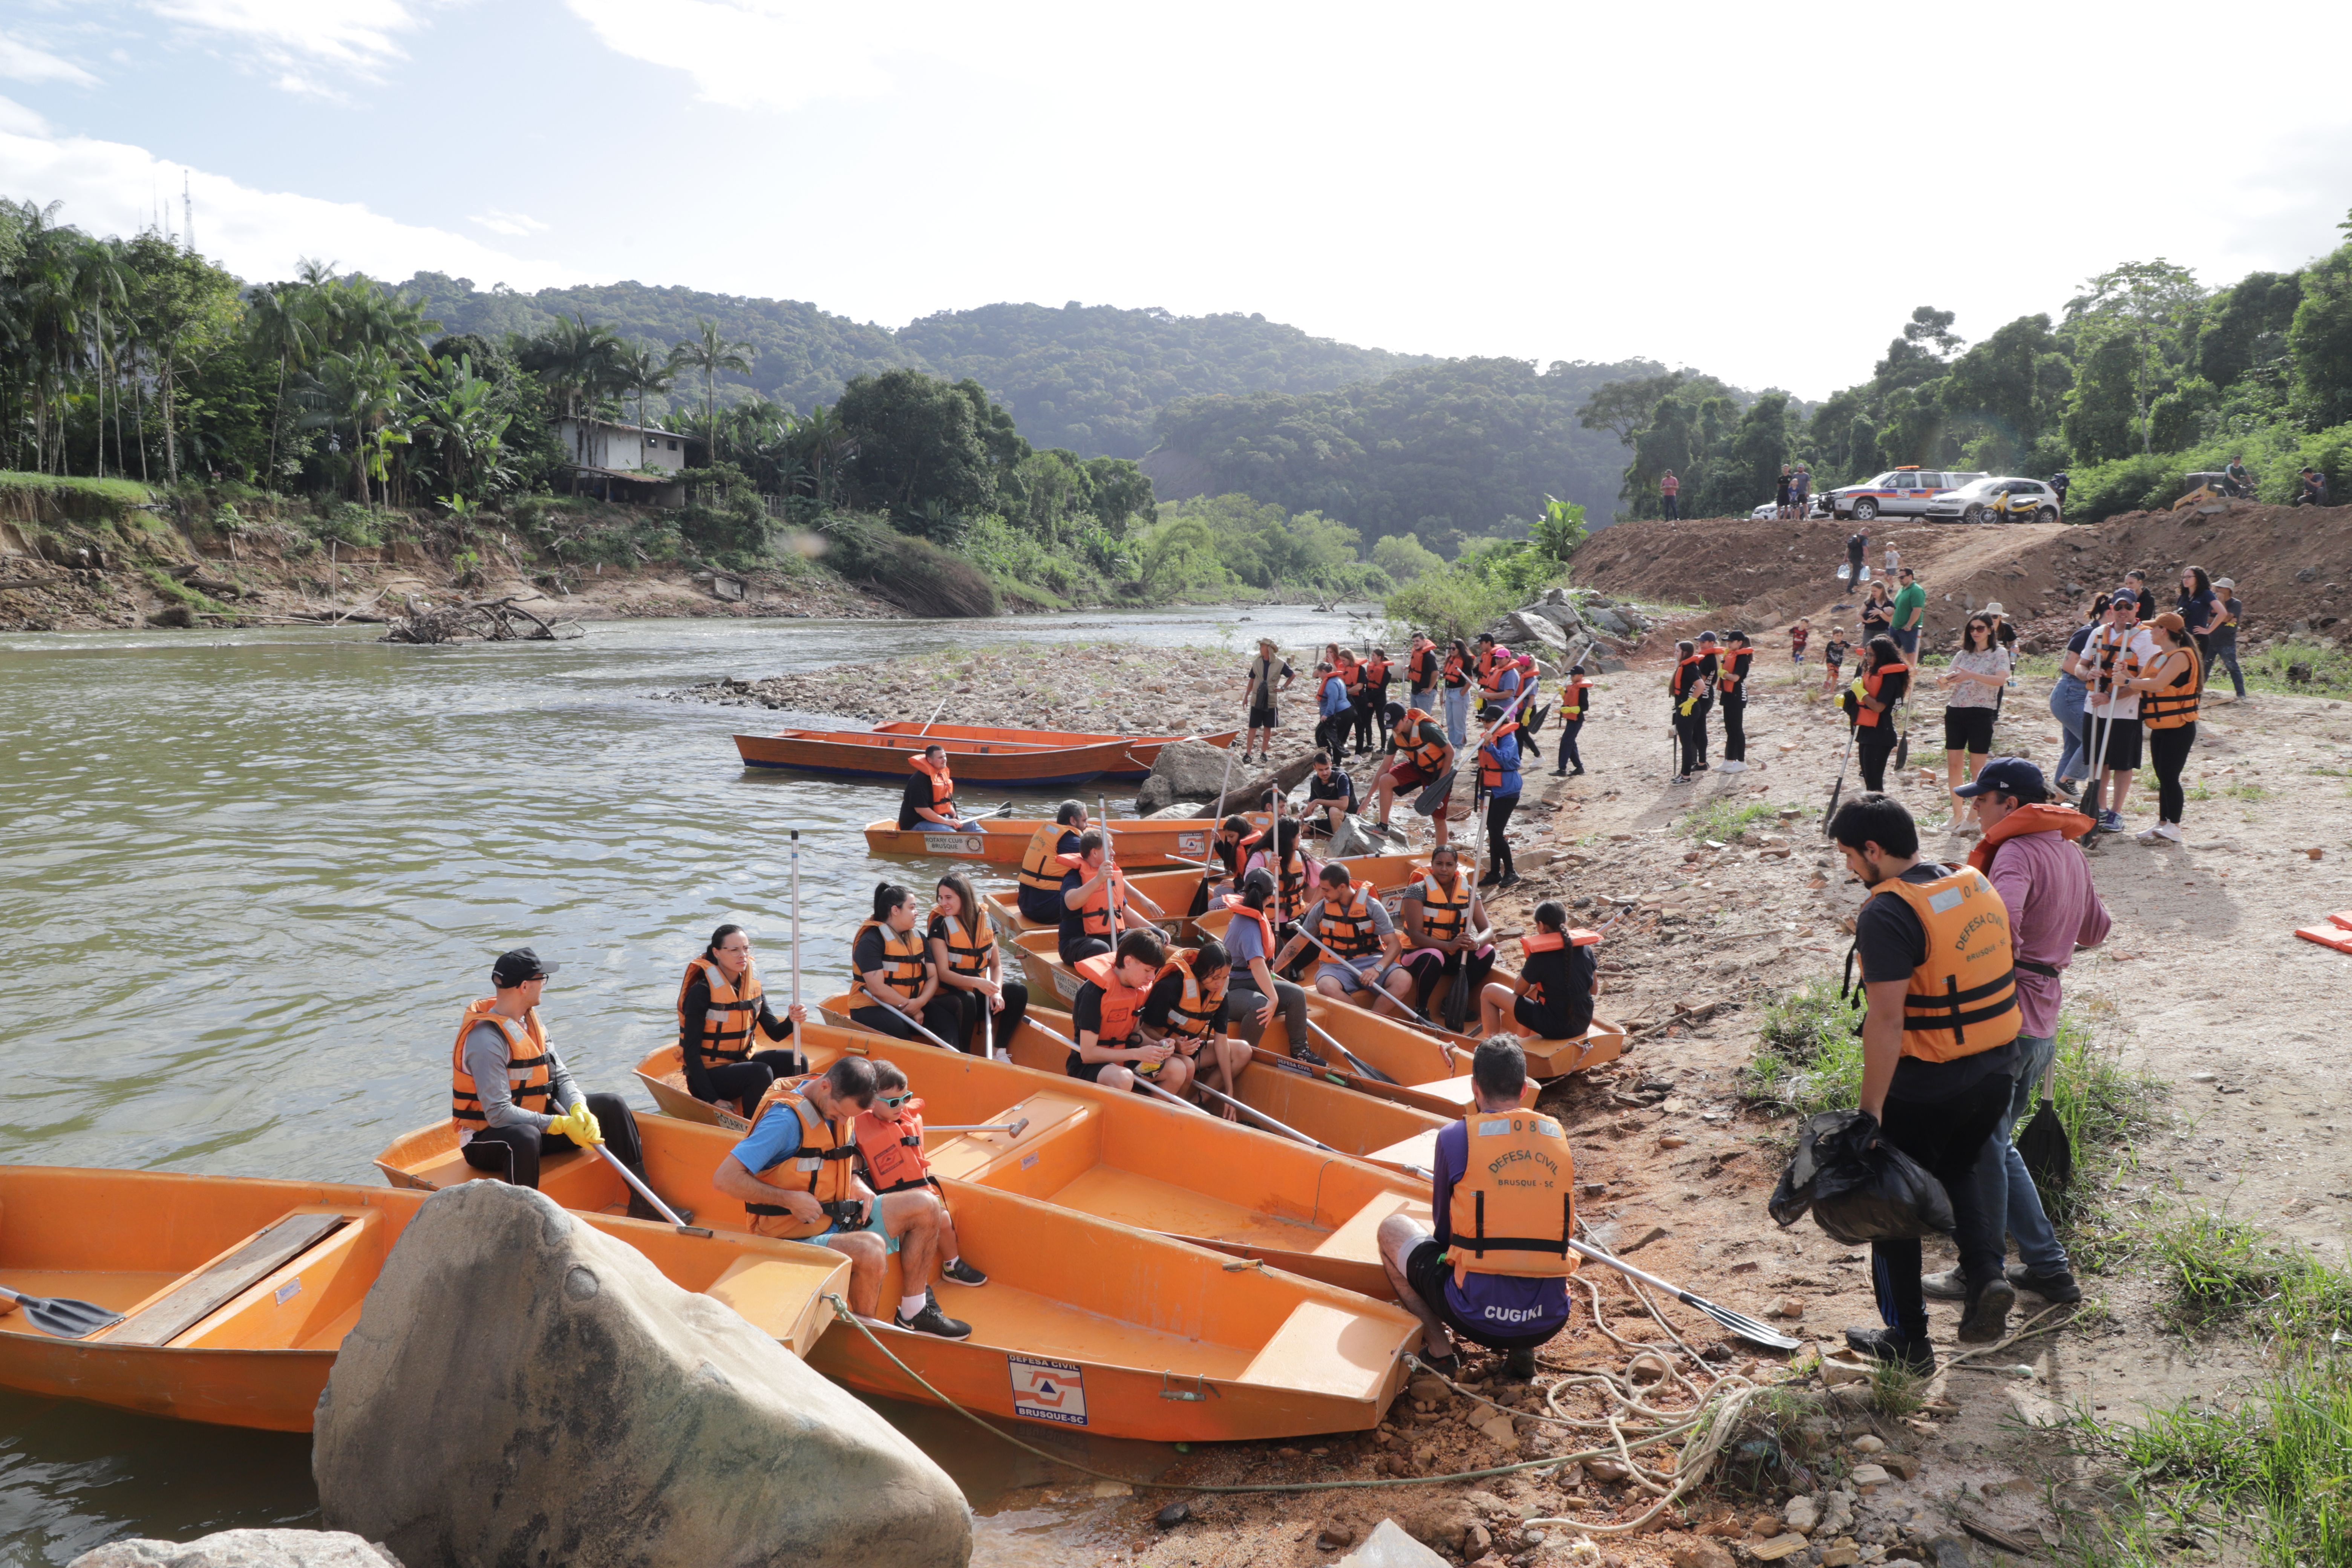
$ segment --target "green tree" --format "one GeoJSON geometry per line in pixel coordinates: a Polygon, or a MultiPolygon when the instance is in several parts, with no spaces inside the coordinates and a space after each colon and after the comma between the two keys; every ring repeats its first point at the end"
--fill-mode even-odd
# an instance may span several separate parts
{"type": "Polygon", "coordinates": [[[2086,281],[2084,293],[2068,302],[2067,315],[2077,342],[2095,357],[2109,341],[2120,339],[2130,345],[2134,408],[2141,452],[2150,451],[2149,407],[2183,359],[2199,321],[2203,293],[2195,281],[2193,270],[2158,259],[2126,263],[2086,281]]]}
{"type": "Polygon", "coordinates": [[[983,511],[995,495],[996,480],[971,401],[954,385],[908,368],[852,378],[834,412],[856,441],[855,480],[863,504],[885,510],[903,523],[920,523],[913,531],[928,532],[932,516],[956,520],[983,511]]]}
{"type": "Polygon", "coordinates": [[[1372,562],[1400,584],[1411,582],[1426,573],[1444,569],[1444,563],[1442,557],[1424,547],[1413,532],[1388,535],[1375,542],[1371,554],[1372,562]]]}
{"type": "Polygon", "coordinates": [[[2316,430],[2352,421],[2352,244],[2347,244],[2305,271],[2299,300],[2287,334],[2287,346],[2294,361],[2294,403],[2311,427],[2316,430]]]}
{"type": "MultiPolygon", "coordinates": [[[[716,376],[722,371],[749,374],[758,346],[750,341],[729,341],[715,321],[706,318],[698,321],[698,336],[675,343],[669,355],[672,367],[688,369],[701,374],[707,384],[704,426],[707,440],[716,443],[715,391],[716,376]]],[[[708,454],[714,464],[719,459],[715,443],[708,454]]]]}

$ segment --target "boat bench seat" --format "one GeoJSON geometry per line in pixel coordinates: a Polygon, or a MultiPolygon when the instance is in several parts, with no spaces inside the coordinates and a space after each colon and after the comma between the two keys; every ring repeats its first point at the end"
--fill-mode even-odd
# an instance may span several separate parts
{"type": "MultiPolygon", "coordinates": [[[[1027,1117],[1028,1124],[1016,1138],[1003,1131],[951,1134],[926,1149],[933,1173],[941,1176],[1040,1195],[1032,1191],[1032,1176],[1046,1149],[1076,1140],[1087,1142],[1087,1131],[1098,1121],[1097,1108],[1080,1100],[1046,1091],[1033,1095],[986,1119],[990,1123],[1011,1123],[1027,1117]]],[[[1065,1172],[1055,1187],[1076,1173],[1065,1172]]]]}
{"type": "Polygon", "coordinates": [[[363,1215],[314,1210],[296,1212],[278,1220],[176,1281],[105,1333],[109,1343],[159,1346],[170,1343],[238,1296],[363,1215]]]}
{"type": "Polygon", "coordinates": [[[1393,1213],[1410,1213],[1425,1221],[1429,1218],[1428,1204],[1406,1194],[1387,1193],[1374,1198],[1327,1236],[1312,1250],[1318,1256],[1365,1258],[1379,1258],[1377,1233],[1380,1224],[1393,1213]]]}
{"type": "MultiPolygon", "coordinates": [[[[478,1169],[467,1163],[460,1148],[453,1145],[446,1152],[431,1161],[410,1168],[411,1184],[430,1191],[437,1191],[467,1181],[478,1179],[501,1179],[496,1173],[478,1169]]],[[[541,1181],[542,1190],[557,1175],[583,1162],[593,1159],[585,1150],[573,1149],[541,1156],[541,1181]]]]}
{"type": "Polygon", "coordinates": [[[1257,1352],[1239,1381],[1370,1400],[1391,1374],[1402,1336],[1396,1324],[1333,1301],[1311,1300],[1299,1302],[1257,1352]]]}

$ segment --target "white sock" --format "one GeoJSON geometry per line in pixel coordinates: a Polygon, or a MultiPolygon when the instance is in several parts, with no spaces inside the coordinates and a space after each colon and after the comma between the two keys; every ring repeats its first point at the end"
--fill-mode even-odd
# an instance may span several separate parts
{"type": "Polygon", "coordinates": [[[929,1300],[925,1294],[918,1294],[903,1297],[898,1313],[901,1319],[911,1320],[926,1309],[929,1300]]]}
{"type": "Polygon", "coordinates": [[[960,1256],[947,1259],[944,1267],[950,1268],[958,1268],[961,1263],[960,1256]]]}

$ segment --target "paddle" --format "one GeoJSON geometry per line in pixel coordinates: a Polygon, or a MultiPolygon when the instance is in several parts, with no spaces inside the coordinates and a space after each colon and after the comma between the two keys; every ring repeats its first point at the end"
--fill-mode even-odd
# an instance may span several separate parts
{"type": "MultiPolygon", "coordinates": [[[[1226,758],[1214,810],[1214,820],[1220,823],[1234,762],[1234,756],[1229,744],[1225,747],[1226,758]]],[[[1203,894],[1214,883],[1213,870],[1221,868],[1213,851],[1218,827],[1213,826],[1211,830],[1212,851],[1207,860],[1202,863],[1203,871],[1202,885],[1203,894]]]]}
{"type": "MultiPolygon", "coordinates": [[[[1339,1152],[1330,1146],[1286,1125],[1269,1115],[1202,1082],[1196,1078],[1192,1087],[1217,1101],[1258,1122],[1274,1132],[1327,1152],[1339,1152]]],[[[1161,1093],[1172,1099],[1181,1098],[1161,1089],[1161,1093]]]]}
{"type": "MultiPolygon", "coordinates": [[[[1141,1072],[1130,1067],[1130,1072],[1136,1086],[1185,1109],[1204,1115],[1208,1114],[1202,1108],[1164,1089],[1141,1072]]],[[[1050,1039],[1062,1044],[1075,1054],[1080,1049],[1075,1041],[1032,1017],[1026,1020],[1031,1026],[1050,1039]]],[[[1233,1101],[1238,1110],[1255,1116],[1263,1116],[1250,1108],[1233,1101]]],[[[1212,1095],[1217,1092],[1200,1086],[1212,1095]]]]}
{"type": "Polygon", "coordinates": [[[1015,1140],[1030,1122],[1026,1117],[1003,1124],[971,1124],[943,1126],[928,1126],[924,1129],[927,1133],[1003,1131],[1015,1140]]]}
{"type": "Polygon", "coordinates": [[[1822,833],[1824,837],[1830,837],[1832,820],[1837,809],[1848,764],[1852,756],[1859,725],[1850,721],[1848,744],[1842,758],[1840,769],[1830,798],[1822,820],[1822,833]]]}
{"type": "Polygon", "coordinates": [[[952,694],[949,697],[943,697],[940,702],[918,732],[919,736],[926,734],[929,727],[937,719],[950,699],[952,694]]]}
{"type": "Polygon", "coordinates": [[[663,1201],[600,1141],[589,1146],[618,1172],[626,1184],[675,1226],[688,1228],[688,1221],[663,1201]]]}
{"type": "MultiPolygon", "coordinates": [[[[1376,981],[1368,981],[1378,994],[1403,1008],[1417,1021],[1430,1029],[1444,1033],[1447,1032],[1413,1006],[1379,985],[1376,981]]],[[[1352,970],[1354,966],[1331,949],[1311,931],[1307,929],[1303,910],[1296,930],[1298,934],[1322,952],[1334,964],[1352,970]]]]}
{"type": "Polygon", "coordinates": [[[790,870],[790,892],[792,940],[791,1002],[795,1007],[801,1004],[800,921],[800,902],[798,886],[799,851],[799,829],[791,829],[790,870]]]}
{"type": "Polygon", "coordinates": [[[2056,1110],[2053,1100],[2055,1057],[2044,1073],[2039,1108],[2017,1140],[2017,1149],[2031,1175],[2055,1192],[2071,1184],[2074,1173],[2074,1152],[2067,1129],[2056,1110]]]}
{"type": "Polygon", "coordinates": [[[86,1300],[62,1298],[39,1298],[0,1288],[0,1297],[16,1304],[34,1326],[51,1336],[79,1340],[124,1321],[124,1315],[86,1300]]]}
{"type": "Polygon", "coordinates": [[[1397,1085],[1400,1081],[1357,1057],[1334,1037],[1309,1019],[1307,1025],[1308,1031],[1319,1041],[1336,1051],[1361,1076],[1383,1083],[1397,1085]]]}
{"type": "Polygon", "coordinates": [[[1566,1246],[1581,1257],[1612,1268],[1672,1296],[1742,1338],[1776,1350],[1798,1350],[1805,1342],[1777,1331],[1760,1321],[1707,1300],[1622,1261],[1596,1247],[1571,1238],[1566,1246]]]}

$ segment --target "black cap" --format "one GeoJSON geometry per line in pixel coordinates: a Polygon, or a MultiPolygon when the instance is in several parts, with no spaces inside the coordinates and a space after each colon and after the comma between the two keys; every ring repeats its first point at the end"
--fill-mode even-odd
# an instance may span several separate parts
{"type": "Polygon", "coordinates": [[[502,953],[494,963],[492,976],[495,985],[499,988],[512,988],[534,979],[551,976],[561,965],[541,960],[530,947],[521,947],[502,953]]]}
{"type": "Polygon", "coordinates": [[[1244,878],[1241,885],[1244,894],[1259,893],[1271,896],[1276,890],[1276,886],[1275,877],[1265,868],[1261,867],[1249,870],[1244,878]]]}
{"type": "Polygon", "coordinates": [[[1986,763],[1972,783],[1958,786],[1952,793],[1966,799],[1990,794],[2007,795],[2027,803],[2048,801],[2049,792],[2045,779],[2036,763],[2018,757],[1996,757],[1986,763]]]}
{"type": "Polygon", "coordinates": [[[1720,640],[1717,633],[1712,630],[1704,630],[1700,633],[1697,641],[1702,642],[1712,642],[1720,640]]]}

